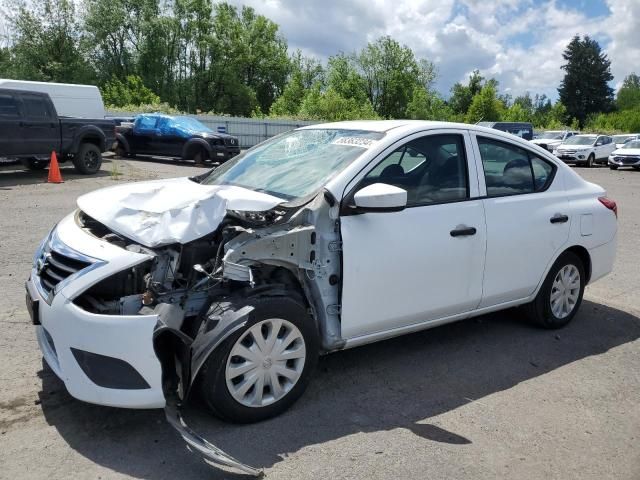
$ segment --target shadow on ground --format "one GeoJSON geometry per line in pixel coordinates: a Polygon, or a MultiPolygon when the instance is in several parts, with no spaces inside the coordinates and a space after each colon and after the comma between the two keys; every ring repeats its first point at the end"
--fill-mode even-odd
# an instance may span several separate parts
{"type": "MultiPolygon", "coordinates": [[[[26,170],[20,163],[14,164],[0,164],[0,190],[11,190],[15,187],[21,185],[29,185],[43,183],[47,183],[48,173],[48,169],[40,170],[26,170]]],[[[83,175],[76,172],[72,163],[68,161],[60,164],[61,175],[64,181],[80,179],[89,180],[110,175],[109,171],[103,169],[92,175],[83,175]]],[[[107,163],[110,161],[105,158],[103,162],[107,163]]]]}
{"type": "MultiPolygon", "coordinates": [[[[330,355],[321,359],[315,378],[304,396],[292,409],[280,417],[258,424],[241,426],[225,424],[213,418],[196,401],[186,413],[192,427],[215,444],[249,465],[269,468],[280,461],[285,454],[295,452],[308,445],[318,444],[359,432],[371,432],[403,428],[428,441],[461,445],[473,442],[473,438],[467,438],[429,424],[430,418],[589,356],[598,355],[640,337],[640,319],[625,312],[590,302],[584,302],[580,313],[567,328],[557,331],[547,331],[534,328],[523,322],[519,311],[511,310],[445,326],[371,345],[330,355]]],[[[213,471],[187,450],[179,437],[166,423],[162,411],[140,411],[113,409],[86,404],[70,398],[60,381],[47,368],[42,371],[41,405],[47,422],[55,427],[72,448],[89,459],[112,470],[140,478],[230,478],[229,474],[213,471]]]]}

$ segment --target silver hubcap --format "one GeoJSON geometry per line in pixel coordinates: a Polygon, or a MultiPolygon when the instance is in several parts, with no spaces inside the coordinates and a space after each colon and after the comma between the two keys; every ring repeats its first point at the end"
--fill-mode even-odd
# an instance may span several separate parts
{"type": "Polygon", "coordinates": [[[233,398],[244,406],[253,407],[262,407],[274,403],[288,394],[298,381],[305,365],[306,348],[302,334],[296,326],[286,320],[280,319],[267,319],[256,324],[243,333],[234,345],[228,358],[225,373],[227,387],[233,398]]]}
{"type": "Polygon", "coordinates": [[[550,302],[551,308],[553,313],[557,318],[562,319],[568,316],[574,309],[577,303],[580,291],[580,275],[579,271],[575,265],[571,264],[564,266],[557,274],[552,285],[551,291],[550,302]]]}

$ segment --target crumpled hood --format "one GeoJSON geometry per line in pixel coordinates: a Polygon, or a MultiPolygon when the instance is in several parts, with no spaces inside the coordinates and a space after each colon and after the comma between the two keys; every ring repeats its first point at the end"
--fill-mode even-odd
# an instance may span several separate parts
{"type": "Polygon", "coordinates": [[[79,208],[88,215],[118,233],[147,247],[154,247],[175,243],[187,243],[214,231],[225,217],[227,210],[254,211],[263,211],[268,210],[285,201],[271,195],[234,186],[216,185],[211,186],[198,184],[185,177],[172,179],[141,182],[105,188],[84,195],[78,198],[77,203],[79,208]]]}

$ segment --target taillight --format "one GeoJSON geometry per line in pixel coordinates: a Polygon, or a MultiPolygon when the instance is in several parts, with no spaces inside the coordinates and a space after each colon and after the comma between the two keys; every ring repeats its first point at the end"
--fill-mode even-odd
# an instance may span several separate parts
{"type": "Polygon", "coordinates": [[[603,205],[614,213],[616,217],[618,216],[617,205],[615,201],[605,196],[601,196],[603,197],[598,197],[598,199],[603,205]]]}

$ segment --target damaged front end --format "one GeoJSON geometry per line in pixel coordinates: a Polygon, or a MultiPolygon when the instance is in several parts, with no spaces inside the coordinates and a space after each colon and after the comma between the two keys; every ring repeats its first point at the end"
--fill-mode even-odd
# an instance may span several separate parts
{"type": "Polygon", "coordinates": [[[97,283],[73,300],[84,310],[100,314],[131,315],[155,315],[158,319],[153,335],[153,347],[161,366],[166,418],[181,435],[191,450],[200,454],[207,463],[217,466],[231,467],[245,474],[260,475],[260,470],[244,464],[230,456],[197,434],[185,423],[181,410],[188,401],[201,369],[212,353],[232,334],[245,326],[253,307],[241,305],[247,297],[294,291],[304,298],[320,335],[322,351],[326,352],[342,348],[344,343],[340,335],[340,307],[341,248],[336,201],[325,192],[296,207],[277,206],[264,211],[244,211],[228,209],[215,231],[189,242],[147,247],[116,233],[94,218],[80,211],[76,217],[77,224],[89,234],[133,252],[146,254],[148,259],[97,283]]]}

